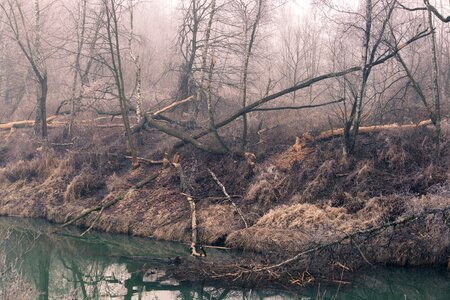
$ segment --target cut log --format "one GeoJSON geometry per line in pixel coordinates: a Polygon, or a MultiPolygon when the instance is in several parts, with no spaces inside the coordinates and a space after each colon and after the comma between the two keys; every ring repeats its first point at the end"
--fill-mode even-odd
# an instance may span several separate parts
{"type": "MultiPolygon", "coordinates": [[[[406,124],[402,125],[394,124],[381,125],[369,126],[364,126],[359,128],[359,134],[368,133],[372,133],[390,130],[401,129],[413,128],[424,127],[432,124],[432,121],[429,119],[420,122],[416,124],[406,124]]],[[[334,137],[342,136],[344,132],[344,128],[340,128],[336,129],[333,129],[321,132],[316,136],[312,136],[311,134],[307,133],[303,135],[303,140],[307,142],[310,141],[318,141],[334,137]]]]}
{"type": "MultiPolygon", "coordinates": [[[[35,121],[31,120],[27,120],[23,121],[18,121],[1,124],[0,125],[0,131],[7,131],[12,129],[23,128],[30,128],[34,127],[35,121]]],[[[52,116],[48,118],[47,119],[47,124],[49,125],[58,117],[56,116],[52,116]]]]}

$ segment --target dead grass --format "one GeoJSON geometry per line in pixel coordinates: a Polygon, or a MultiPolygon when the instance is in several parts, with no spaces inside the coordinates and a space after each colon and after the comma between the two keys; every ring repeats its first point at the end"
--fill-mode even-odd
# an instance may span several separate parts
{"type": "Polygon", "coordinates": [[[81,198],[86,197],[86,198],[94,194],[105,186],[105,183],[101,175],[97,174],[92,170],[87,169],[83,169],[79,175],[75,176],[67,186],[66,190],[64,194],[64,201],[74,201],[81,198]]]}
{"type": "Polygon", "coordinates": [[[205,243],[215,245],[222,245],[229,234],[245,227],[239,215],[231,204],[217,204],[215,205],[201,206],[199,209],[198,222],[200,239],[205,243]]]}
{"type": "MultiPolygon", "coordinates": [[[[336,208],[325,205],[321,207],[313,204],[305,204],[284,205],[268,212],[253,227],[234,232],[227,238],[226,245],[264,253],[271,253],[283,257],[288,257],[319,244],[323,244],[342,237],[352,232],[378,226],[412,214],[418,214],[427,209],[448,207],[450,205],[449,190],[436,195],[417,197],[379,197],[370,199],[363,208],[354,214],[350,213],[344,208],[336,208]]],[[[445,264],[450,253],[450,227],[448,223],[448,215],[432,215],[398,228],[391,228],[373,237],[362,237],[355,243],[361,243],[359,247],[367,259],[373,263],[392,264],[406,266],[445,264]]],[[[318,264],[325,264],[338,258],[340,262],[356,266],[365,263],[358,249],[351,244],[347,243],[331,249],[326,253],[319,254],[318,264]]]]}
{"type": "MultiPolygon", "coordinates": [[[[192,195],[197,201],[199,236],[203,243],[231,246],[264,253],[274,257],[285,257],[314,245],[325,242],[353,231],[378,225],[422,210],[427,207],[437,207],[449,204],[450,189],[445,186],[450,172],[449,145],[444,141],[440,163],[433,161],[432,131],[423,128],[419,130],[406,130],[364,135],[359,138],[359,147],[354,158],[342,159],[340,139],[307,144],[296,143],[286,150],[278,149],[256,160],[256,168],[250,168],[243,158],[231,156],[215,156],[195,151],[188,147],[181,153],[183,169],[189,181],[192,195]],[[208,167],[217,175],[246,217],[250,227],[245,229],[242,221],[209,174],[208,167]]],[[[163,169],[159,166],[143,166],[136,170],[131,170],[129,161],[117,154],[123,153],[123,145],[116,132],[110,132],[96,139],[86,134],[86,139],[75,146],[76,151],[56,149],[50,152],[9,154],[5,167],[0,170],[0,214],[40,217],[59,223],[66,221],[84,209],[95,206],[121,195],[131,186],[157,171],[160,176],[141,190],[133,192],[104,212],[93,228],[111,232],[118,232],[166,240],[190,241],[190,206],[181,194],[179,174],[172,168],[163,169]]],[[[361,247],[371,261],[383,263],[394,263],[403,265],[442,262],[445,255],[450,255],[449,233],[444,221],[446,216],[438,216],[433,219],[422,221],[403,229],[399,228],[367,241],[361,247]]],[[[344,245],[322,256],[323,261],[349,258],[355,262],[363,260],[351,245],[344,245]]],[[[87,227],[91,225],[97,217],[96,212],[76,224],[87,227]]],[[[151,132],[141,140],[150,148],[152,138],[162,139],[151,132]]],[[[152,155],[162,155],[161,149],[148,149],[152,155]]],[[[8,144],[8,152],[19,149],[17,144],[8,144]]],[[[154,158],[142,151],[141,156],[154,158]]]]}
{"type": "Polygon", "coordinates": [[[22,180],[30,181],[34,179],[39,180],[45,180],[50,174],[50,169],[55,166],[55,154],[51,151],[46,151],[41,153],[36,157],[28,161],[20,160],[14,163],[8,164],[3,172],[3,176],[5,176],[8,181],[12,183],[22,180]]]}

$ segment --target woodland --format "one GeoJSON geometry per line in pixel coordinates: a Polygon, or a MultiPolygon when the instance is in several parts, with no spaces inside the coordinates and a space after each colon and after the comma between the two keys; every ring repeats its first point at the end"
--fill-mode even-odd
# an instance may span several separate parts
{"type": "Polygon", "coordinates": [[[426,266],[450,266],[450,3],[442,0],[169,0],[0,0],[0,215],[42,218],[63,226],[76,225],[84,229],[83,236],[97,230],[186,243],[192,257],[185,259],[186,267],[172,270],[177,276],[278,281],[304,286],[322,275],[342,281],[342,274],[369,265],[426,266]],[[253,258],[224,264],[207,255],[208,248],[246,250],[253,258]]]}

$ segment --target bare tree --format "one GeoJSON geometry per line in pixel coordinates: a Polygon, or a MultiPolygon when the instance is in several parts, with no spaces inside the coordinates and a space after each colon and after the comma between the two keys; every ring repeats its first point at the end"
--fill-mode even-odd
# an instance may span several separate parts
{"type": "Polygon", "coordinates": [[[86,25],[87,11],[87,0],[77,0],[77,15],[79,18],[76,23],[75,29],[77,41],[75,60],[74,61],[73,79],[71,91],[71,102],[70,119],[68,131],[70,137],[76,116],[77,110],[77,99],[79,103],[81,96],[77,97],[77,91],[78,81],[80,76],[81,62],[81,55],[82,55],[85,42],[86,25]]]}
{"type": "Polygon", "coordinates": [[[30,65],[37,83],[37,99],[35,119],[35,134],[43,139],[47,139],[47,116],[46,105],[48,89],[48,82],[47,69],[44,56],[41,47],[41,12],[39,0],[34,0],[34,24],[30,24],[27,20],[27,17],[23,8],[23,4],[21,0],[5,0],[0,3],[0,8],[5,17],[5,21],[11,33],[11,37],[17,44],[30,65]]]}
{"type": "Polygon", "coordinates": [[[133,45],[134,37],[134,8],[136,4],[133,0],[128,0],[129,15],[130,21],[130,32],[128,41],[129,51],[130,57],[135,67],[136,87],[136,107],[137,123],[141,123],[143,113],[142,108],[142,67],[139,55],[135,53],[133,45]]]}
{"type": "Polygon", "coordinates": [[[195,67],[195,62],[200,55],[200,50],[203,45],[201,38],[203,24],[207,22],[208,16],[208,11],[212,3],[211,0],[189,0],[185,6],[183,20],[178,33],[178,43],[183,59],[181,69],[181,73],[179,81],[178,94],[179,98],[184,99],[195,93],[195,83],[194,79],[195,67]]]}
{"type": "Polygon", "coordinates": [[[361,53],[362,51],[359,83],[357,88],[353,88],[352,92],[353,98],[350,104],[349,113],[346,117],[344,129],[344,143],[343,152],[345,156],[353,153],[354,151],[357,137],[363,114],[363,106],[366,100],[367,84],[376,59],[379,54],[378,50],[382,44],[386,28],[396,4],[396,0],[387,1],[381,5],[378,11],[374,11],[376,5],[370,0],[366,0],[365,3],[363,19],[365,27],[361,28],[363,35],[361,53]],[[377,22],[379,26],[376,29],[377,22]]]}
{"type": "Polygon", "coordinates": [[[118,12],[118,5],[115,0],[102,0],[105,9],[106,21],[105,25],[107,34],[106,36],[106,40],[109,50],[111,61],[110,69],[113,75],[117,89],[121,112],[122,117],[125,130],[125,134],[128,141],[128,147],[132,157],[132,164],[134,168],[138,167],[139,163],[137,159],[137,151],[132,133],[128,116],[129,110],[128,104],[125,92],[125,87],[122,61],[120,45],[118,12]]]}
{"type": "MultiPolygon", "coordinates": [[[[253,54],[253,50],[255,43],[257,33],[261,20],[263,11],[264,1],[262,0],[249,1],[251,2],[238,1],[237,7],[241,8],[241,13],[243,24],[243,43],[244,47],[243,56],[242,83],[241,91],[242,95],[242,107],[247,106],[248,99],[248,80],[250,60],[253,54]],[[252,11],[255,14],[252,16],[252,11]]],[[[242,150],[244,151],[247,149],[248,139],[248,123],[247,114],[243,114],[242,150]]]]}

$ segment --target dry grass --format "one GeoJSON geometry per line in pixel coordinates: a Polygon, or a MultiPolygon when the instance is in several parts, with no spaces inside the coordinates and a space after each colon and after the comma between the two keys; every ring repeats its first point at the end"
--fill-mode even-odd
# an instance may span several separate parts
{"type": "Polygon", "coordinates": [[[228,204],[215,204],[217,205],[199,206],[198,216],[199,236],[204,243],[215,245],[221,245],[229,234],[245,227],[241,218],[232,205],[228,204]]]}
{"type": "Polygon", "coordinates": [[[81,198],[86,198],[97,192],[99,190],[103,188],[105,184],[101,175],[94,173],[94,170],[83,169],[79,175],[75,176],[67,186],[66,190],[64,194],[64,201],[74,201],[81,198]]]}
{"type": "Polygon", "coordinates": [[[55,156],[53,152],[49,151],[44,151],[46,152],[41,153],[36,157],[28,161],[20,160],[14,163],[8,164],[3,172],[4,175],[9,182],[13,183],[22,180],[30,181],[34,179],[38,180],[42,180],[48,177],[50,173],[50,169],[55,166],[55,156]]]}
{"type": "MultiPolygon", "coordinates": [[[[287,256],[316,244],[325,242],[355,230],[375,226],[424,209],[449,204],[448,188],[432,189],[448,180],[450,147],[444,142],[440,164],[433,163],[433,146],[429,143],[433,133],[425,129],[364,135],[358,140],[361,145],[353,159],[342,159],[340,138],[304,145],[299,142],[286,150],[279,149],[258,159],[256,169],[251,169],[243,159],[231,156],[216,156],[194,151],[188,147],[181,153],[183,169],[190,183],[192,196],[197,200],[199,236],[203,243],[227,245],[238,248],[243,248],[278,256],[287,256]],[[208,167],[217,175],[246,217],[250,227],[245,230],[242,221],[209,174],[208,167]]],[[[122,142],[116,142],[117,133],[111,132],[95,140],[87,135],[86,141],[74,148],[81,151],[52,151],[29,155],[23,153],[0,170],[0,214],[40,217],[61,223],[76,215],[85,208],[93,207],[123,194],[128,188],[154,172],[160,173],[159,177],[141,190],[133,192],[104,212],[93,228],[106,231],[126,233],[166,240],[190,241],[190,209],[185,197],[181,195],[179,174],[172,168],[163,169],[159,166],[143,166],[136,170],[131,170],[129,161],[111,153],[123,153],[122,142]]],[[[450,249],[449,242],[443,235],[449,236],[448,228],[443,225],[444,216],[395,230],[394,239],[388,232],[365,243],[362,250],[375,262],[410,264],[441,262],[450,249]]],[[[322,257],[325,261],[346,255],[357,262],[361,258],[350,245],[345,245],[322,257]]],[[[89,227],[97,217],[95,213],[76,224],[89,227]]],[[[142,138],[148,148],[155,133],[151,132],[142,138]]],[[[161,155],[160,149],[149,149],[148,153],[161,155]]],[[[20,148],[14,144],[10,144],[7,151],[20,148]]]]}
{"type": "MultiPolygon", "coordinates": [[[[354,214],[350,213],[344,208],[331,207],[326,205],[321,207],[313,204],[304,204],[284,205],[268,212],[253,227],[235,232],[229,235],[226,242],[228,246],[251,250],[267,254],[273,253],[285,257],[291,256],[302,251],[340,238],[352,232],[378,226],[412,214],[419,214],[426,209],[437,208],[442,208],[450,206],[450,189],[435,195],[416,197],[379,197],[370,199],[363,208],[354,214]]],[[[361,241],[356,241],[367,259],[374,263],[393,264],[405,266],[412,266],[434,264],[445,264],[450,254],[450,228],[448,224],[448,215],[431,215],[425,219],[410,223],[404,226],[387,230],[371,238],[362,237],[361,241]]],[[[358,249],[350,243],[331,248],[328,252],[320,254],[316,267],[337,259],[341,262],[356,265],[365,263],[358,249]]]]}

